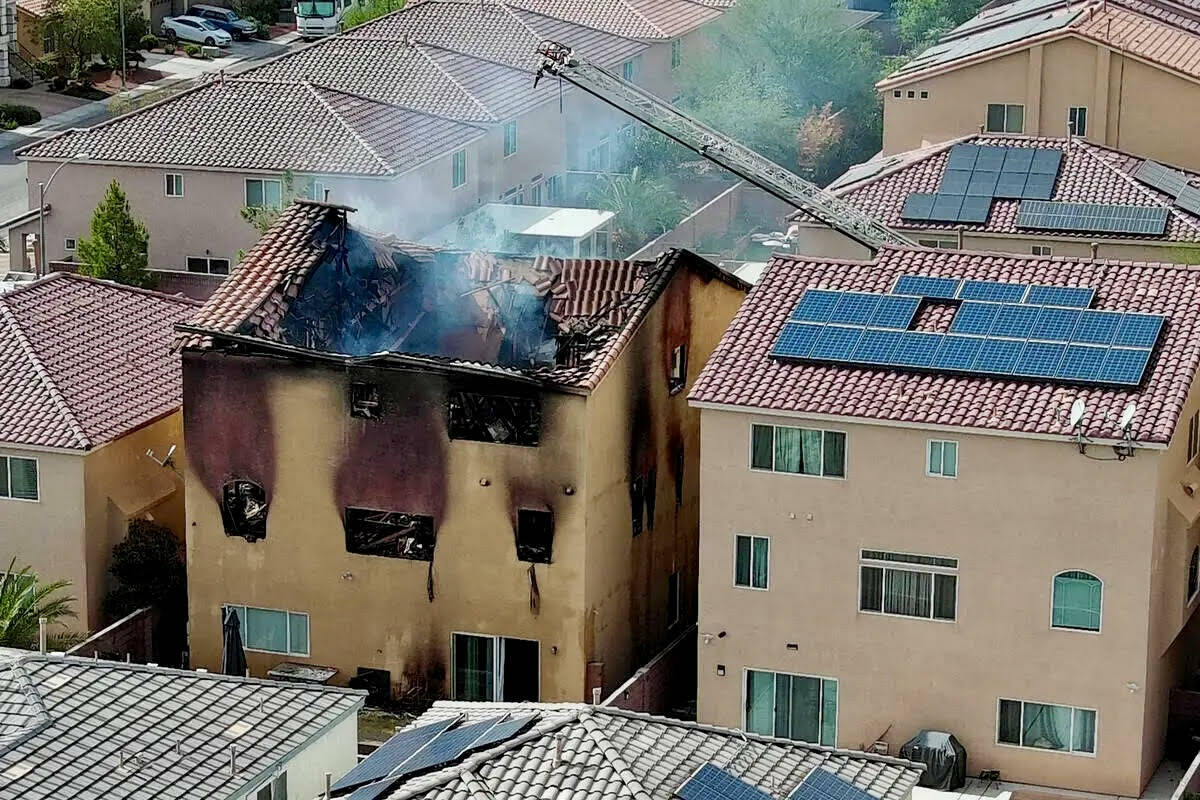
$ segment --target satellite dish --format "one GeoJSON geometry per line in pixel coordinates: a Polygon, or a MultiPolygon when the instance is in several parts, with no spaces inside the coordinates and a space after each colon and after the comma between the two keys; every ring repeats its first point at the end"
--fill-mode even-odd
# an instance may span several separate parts
{"type": "Polygon", "coordinates": [[[1081,424],[1084,415],[1086,411],[1086,404],[1082,398],[1077,398],[1071,406],[1069,417],[1069,424],[1072,429],[1078,428],[1081,424]]]}
{"type": "Polygon", "coordinates": [[[1137,405],[1135,401],[1130,401],[1124,408],[1119,418],[1118,423],[1120,429],[1124,432],[1128,432],[1131,426],[1137,411],[1137,405]]]}

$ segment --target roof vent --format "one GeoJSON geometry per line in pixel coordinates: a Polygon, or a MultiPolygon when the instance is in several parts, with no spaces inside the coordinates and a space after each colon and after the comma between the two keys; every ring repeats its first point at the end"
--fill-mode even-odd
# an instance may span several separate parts
{"type": "Polygon", "coordinates": [[[12,780],[18,779],[30,772],[34,768],[34,764],[29,761],[25,761],[16,763],[8,767],[2,774],[5,778],[12,780]]]}
{"type": "Polygon", "coordinates": [[[238,738],[251,730],[253,726],[249,722],[243,721],[238,721],[229,726],[224,732],[224,735],[230,738],[238,738]]]}

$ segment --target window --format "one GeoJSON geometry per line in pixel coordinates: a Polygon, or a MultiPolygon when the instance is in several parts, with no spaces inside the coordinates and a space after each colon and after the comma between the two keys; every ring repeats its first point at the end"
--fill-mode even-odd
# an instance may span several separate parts
{"type": "Polygon", "coordinates": [[[451,391],[448,396],[448,434],[450,439],[525,446],[537,446],[539,442],[541,415],[540,399],[536,396],[524,397],[497,395],[460,391],[451,391]]]}
{"type": "Polygon", "coordinates": [[[262,785],[253,795],[253,800],[287,800],[287,774],[284,772],[262,785]]]}
{"type": "Polygon", "coordinates": [[[916,94],[915,90],[907,90],[907,91],[906,95],[907,99],[915,99],[916,95],[916,94]]]}
{"type": "Polygon", "coordinates": [[[1031,246],[1031,254],[1035,256],[1049,257],[1053,255],[1053,249],[1051,245],[1043,245],[1035,244],[1031,246]]]}
{"type": "Polygon", "coordinates": [[[668,576],[667,597],[667,613],[668,627],[672,627],[678,623],[680,618],[680,579],[679,574],[676,570],[668,576]]]}
{"type": "Polygon", "coordinates": [[[636,82],[638,72],[636,59],[631,59],[622,63],[622,76],[626,82],[636,82]]]}
{"type": "Polygon", "coordinates": [[[898,99],[902,97],[902,91],[898,89],[894,90],[893,91],[893,97],[898,99]]]}
{"type": "Polygon", "coordinates": [[[452,175],[451,188],[458,188],[466,183],[467,176],[466,149],[461,149],[452,153],[452,175]]]}
{"type": "Polygon", "coordinates": [[[681,54],[681,39],[674,39],[671,43],[671,56],[670,61],[671,69],[675,69],[679,67],[682,61],[681,54]]]}
{"type": "Polygon", "coordinates": [[[1101,625],[1102,601],[1102,582],[1096,577],[1083,571],[1064,571],[1054,577],[1052,593],[1052,628],[1099,632],[1101,625]]]}
{"type": "Polygon", "coordinates": [[[308,185],[308,193],[309,199],[318,202],[327,202],[327,188],[323,182],[313,178],[308,185]]]}
{"type": "Polygon", "coordinates": [[[1195,597],[1200,586],[1197,581],[1200,580],[1200,545],[1193,549],[1189,562],[1187,582],[1188,598],[1189,602],[1195,597]]]}
{"type": "Polygon", "coordinates": [[[428,515],[350,507],[346,507],[344,521],[346,552],[357,554],[424,561],[433,561],[436,540],[433,517],[428,515]]]}
{"type": "Polygon", "coordinates": [[[224,530],[227,536],[238,536],[252,542],[265,538],[269,506],[264,488],[256,482],[245,479],[233,479],[223,484],[221,510],[224,530]]]}
{"type": "Polygon", "coordinates": [[[1189,420],[1187,447],[1187,463],[1191,464],[1200,449],[1200,410],[1193,414],[1189,420]]]}
{"type": "Polygon", "coordinates": [[[282,209],[282,185],[280,180],[260,179],[245,179],[245,206],[255,208],[265,208],[282,209]]]}
{"type": "Polygon", "coordinates": [[[987,132],[1014,133],[1023,133],[1024,113],[1024,106],[1017,104],[988,104],[986,128],[987,132]]]}
{"type": "Polygon", "coordinates": [[[920,91],[919,95],[921,99],[927,99],[929,98],[929,94],[928,90],[924,90],[920,91]]]}
{"type": "Polygon", "coordinates": [[[562,175],[555,174],[546,179],[546,187],[547,203],[552,206],[560,202],[563,196],[563,179],[562,175]]]}
{"type": "Polygon", "coordinates": [[[486,635],[456,633],[452,635],[451,658],[453,666],[452,695],[454,700],[469,701],[537,702],[539,698],[539,643],[535,641],[486,635]]]}
{"type": "Polygon", "coordinates": [[[598,144],[587,151],[586,158],[586,170],[594,172],[607,171],[609,168],[609,144],[607,139],[603,139],[598,144]]]}
{"type": "Polygon", "coordinates": [[[644,517],[645,481],[642,476],[636,476],[630,483],[631,513],[632,517],[631,524],[633,537],[639,535],[644,530],[644,517]]]}
{"type": "Polygon", "coordinates": [[[957,478],[957,442],[947,440],[930,440],[927,446],[927,475],[948,478],[957,478]]]}
{"type": "Polygon", "coordinates": [[[38,470],[38,460],[31,458],[0,456],[0,497],[19,500],[36,501],[40,500],[38,470]]]}
{"type": "Polygon", "coordinates": [[[72,237],[65,237],[64,240],[64,250],[67,252],[74,252],[77,248],[77,242],[76,238],[72,237]]]}
{"type": "Polygon", "coordinates": [[[189,256],[186,260],[187,272],[209,274],[228,275],[230,270],[230,263],[228,259],[207,257],[195,257],[189,256]]]}
{"type": "Polygon", "coordinates": [[[350,386],[350,415],[355,418],[372,419],[378,418],[382,413],[382,403],[379,385],[374,383],[352,382],[350,386]]]}
{"type": "Polygon", "coordinates": [[[938,249],[957,249],[957,241],[952,239],[922,238],[917,240],[920,246],[938,249]]]}
{"type": "Polygon", "coordinates": [[[518,509],[516,537],[517,560],[538,563],[550,563],[551,559],[554,529],[553,514],[550,510],[518,509]]]}
{"type": "Polygon", "coordinates": [[[752,426],[751,459],[751,468],[756,469],[795,474],[837,478],[845,478],[845,445],[846,435],[842,432],[756,424],[752,426]]]}
{"type": "Polygon", "coordinates": [[[1069,107],[1068,114],[1068,133],[1074,136],[1086,136],[1087,130],[1087,107],[1069,107]]]}
{"type": "Polygon", "coordinates": [[[687,374],[687,354],[686,345],[681,344],[673,348],[671,356],[671,362],[669,380],[669,390],[671,394],[675,394],[685,386],[687,374]]]}
{"type": "Polygon", "coordinates": [[[173,173],[166,173],[165,178],[165,195],[168,197],[182,197],[184,194],[183,174],[173,173]]]}
{"type": "Polygon", "coordinates": [[[542,206],[542,184],[539,182],[531,185],[530,190],[530,205],[537,206],[542,206]]]}
{"type": "Polygon", "coordinates": [[[244,648],[250,650],[308,657],[310,653],[309,642],[309,617],[307,613],[234,605],[225,605],[222,612],[232,609],[238,615],[244,648]]]}
{"type": "Polygon", "coordinates": [[[1095,750],[1097,712],[1093,710],[1015,700],[999,699],[997,740],[999,744],[1093,755],[1095,750]]]}
{"type": "Polygon", "coordinates": [[[735,535],[735,572],[734,585],[738,587],[764,590],[768,589],[769,571],[769,541],[767,537],[747,535],[735,535]]]}
{"type": "Polygon", "coordinates": [[[517,123],[515,120],[505,123],[503,131],[504,140],[503,143],[503,151],[505,158],[516,153],[518,148],[517,129],[517,123]]]}
{"type": "Polygon", "coordinates": [[[956,621],[958,559],[869,550],[862,550],[860,564],[860,611],[864,612],[947,621],[956,621]]]}
{"type": "Polygon", "coordinates": [[[753,670],[746,670],[744,729],[755,734],[785,738],[836,747],[838,690],[837,679],[753,670]]]}

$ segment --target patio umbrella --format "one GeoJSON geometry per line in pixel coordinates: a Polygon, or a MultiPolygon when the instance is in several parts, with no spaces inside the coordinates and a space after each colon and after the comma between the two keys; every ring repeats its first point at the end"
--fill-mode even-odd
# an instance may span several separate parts
{"type": "Polygon", "coordinates": [[[246,676],[247,662],[240,632],[240,623],[238,615],[234,608],[226,608],[223,623],[223,648],[221,672],[227,675],[246,676]]]}

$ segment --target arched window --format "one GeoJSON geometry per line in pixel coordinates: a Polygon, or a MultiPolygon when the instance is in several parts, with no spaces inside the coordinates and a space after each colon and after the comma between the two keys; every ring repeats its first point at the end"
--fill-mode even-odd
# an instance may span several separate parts
{"type": "Polygon", "coordinates": [[[1102,597],[1102,583],[1099,578],[1083,571],[1064,571],[1054,577],[1053,586],[1052,627],[1075,630],[1092,631],[1099,631],[1101,623],[1102,597]]]}
{"type": "Polygon", "coordinates": [[[1196,546],[1193,550],[1190,558],[1188,570],[1187,597],[1189,602],[1194,598],[1200,585],[1200,546],[1196,546]]]}

